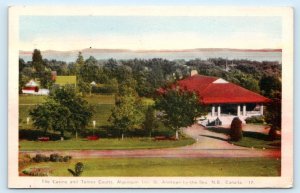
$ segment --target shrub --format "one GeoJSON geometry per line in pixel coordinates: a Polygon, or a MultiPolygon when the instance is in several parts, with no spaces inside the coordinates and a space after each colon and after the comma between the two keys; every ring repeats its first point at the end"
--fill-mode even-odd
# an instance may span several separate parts
{"type": "Polygon", "coordinates": [[[231,141],[237,141],[241,140],[243,136],[242,129],[242,121],[237,117],[235,117],[232,121],[230,131],[230,137],[231,141]]]}
{"type": "Polygon", "coordinates": [[[32,161],[39,163],[40,162],[49,162],[47,161],[56,162],[67,162],[73,158],[70,156],[62,156],[58,154],[51,154],[49,157],[41,154],[36,154],[36,156],[32,158],[32,161]]]}
{"type": "Polygon", "coordinates": [[[70,156],[65,156],[64,158],[63,156],[63,161],[65,162],[69,162],[67,161],[71,160],[72,157],[70,156]]]}
{"type": "Polygon", "coordinates": [[[246,123],[256,123],[263,124],[265,122],[264,117],[265,116],[251,116],[253,117],[249,117],[245,119],[246,123]]]}
{"type": "Polygon", "coordinates": [[[37,154],[35,155],[37,156],[33,157],[33,161],[39,163],[40,162],[44,162],[49,161],[49,158],[46,156],[41,154],[37,154]]]}
{"type": "Polygon", "coordinates": [[[83,163],[81,162],[77,162],[79,163],[76,163],[75,167],[75,171],[71,170],[73,169],[68,169],[69,172],[74,176],[80,176],[82,174],[84,167],[83,163]]]}
{"type": "Polygon", "coordinates": [[[61,156],[58,154],[51,154],[50,157],[50,161],[55,162],[59,162],[62,156],[61,156]]]}

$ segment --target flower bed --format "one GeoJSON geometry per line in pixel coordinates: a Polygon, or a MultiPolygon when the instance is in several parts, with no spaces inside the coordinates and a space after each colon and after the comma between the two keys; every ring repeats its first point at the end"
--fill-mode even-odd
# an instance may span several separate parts
{"type": "Polygon", "coordinates": [[[87,139],[90,140],[98,140],[100,138],[98,136],[94,135],[92,136],[87,136],[87,139]]]}
{"type": "Polygon", "coordinates": [[[41,141],[49,141],[51,139],[48,137],[38,137],[38,140],[41,141]]]}

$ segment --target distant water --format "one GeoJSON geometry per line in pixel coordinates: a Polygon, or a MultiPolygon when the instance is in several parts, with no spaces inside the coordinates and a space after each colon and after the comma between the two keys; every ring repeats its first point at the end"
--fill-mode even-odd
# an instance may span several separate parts
{"type": "MultiPolygon", "coordinates": [[[[83,51],[83,55],[85,59],[91,56],[95,57],[98,60],[103,60],[113,58],[118,60],[121,59],[132,59],[136,58],[141,59],[162,58],[170,60],[174,60],[179,59],[189,60],[199,58],[204,60],[210,58],[216,58],[220,57],[230,59],[228,60],[235,59],[244,59],[256,61],[278,61],[280,64],[282,61],[282,52],[278,51],[266,52],[256,51],[250,52],[244,51],[220,50],[218,51],[193,51],[171,52],[140,52],[128,51],[120,52],[116,51],[116,52],[111,51],[91,52],[83,51]]],[[[53,53],[51,52],[43,53],[42,51],[43,58],[50,59],[48,60],[54,59],[67,62],[73,62],[76,60],[78,53],[76,52],[57,52],[53,53]]],[[[26,61],[30,61],[33,55],[29,54],[20,54],[20,57],[26,61]]]]}

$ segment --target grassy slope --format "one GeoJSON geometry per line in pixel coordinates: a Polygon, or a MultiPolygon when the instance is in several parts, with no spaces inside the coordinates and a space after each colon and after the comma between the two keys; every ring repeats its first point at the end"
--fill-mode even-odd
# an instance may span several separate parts
{"type": "Polygon", "coordinates": [[[67,170],[69,168],[73,169],[75,164],[79,161],[83,163],[85,167],[82,176],[280,176],[280,160],[269,158],[190,158],[188,159],[182,158],[107,158],[93,158],[89,159],[75,159],[67,163],[52,162],[35,164],[26,168],[35,167],[49,167],[54,169],[52,175],[55,176],[72,176],[67,170]]]}
{"type": "Polygon", "coordinates": [[[118,149],[143,149],[160,148],[175,147],[188,145],[194,143],[194,140],[189,138],[187,139],[183,139],[176,141],[154,141],[150,139],[146,138],[125,138],[124,140],[112,139],[108,139],[104,138],[96,141],[90,141],[83,139],[74,139],[62,141],[51,141],[47,142],[31,141],[20,141],[20,149],[23,150],[79,150],[88,149],[90,150],[95,149],[99,150],[118,149]]]}

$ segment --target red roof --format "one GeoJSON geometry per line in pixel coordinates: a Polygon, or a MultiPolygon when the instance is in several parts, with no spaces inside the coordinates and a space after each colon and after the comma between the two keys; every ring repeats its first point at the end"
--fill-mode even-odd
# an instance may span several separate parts
{"type": "Polygon", "coordinates": [[[220,78],[200,75],[195,75],[179,81],[177,82],[178,86],[182,89],[195,92],[199,95],[199,99],[201,103],[206,104],[214,104],[235,103],[266,103],[271,101],[271,100],[263,96],[232,83],[226,81],[220,78]]]}

